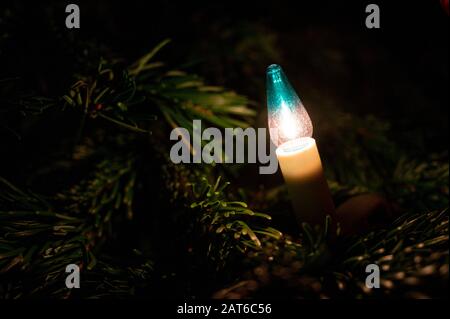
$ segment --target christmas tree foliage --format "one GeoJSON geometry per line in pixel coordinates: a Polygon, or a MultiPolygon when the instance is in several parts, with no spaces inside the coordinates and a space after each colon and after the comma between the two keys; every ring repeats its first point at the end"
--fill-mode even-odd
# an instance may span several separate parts
{"type": "MultiPolygon", "coordinates": [[[[168,157],[171,145],[170,131],[179,126],[192,131],[192,120],[200,119],[210,127],[247,127],[255,124],[256,115],[265,106],[222,86],[214,86],[182,64],[170,62],[165,56],[178,43],[164,40],[134,62],[107,49],[70,38],[60,49],[72,62],[53,88],[30,89],[26,79],[7,68],[0,80],[0,127],[3,136],[2,155],[6,160],[0,178],[0,299],[45,297],[66,298],[200,297],[231,298],[279,297],[294,298],[315,298],[442,297],[448,295],[448,195],[448,153],[427,154],[421,143],[423,137],[420,129],[393,137],[391,123],[381,118],[331,111],[321,130],[331,144],[322,143],[324,167],[336,206],[363,195],[363,206],[381,205],[383,213],[360,218],[367,224],[355,231],[351,230],[353,221],[325,219],[320,227],[304,224],[296,228],[285,186],[259,188],[243,184],[239,177],[246,165],[173,164],[168,157]],[[81,267],[83,289],[66,289],[66,267],[71,263],[81,267]],[[380,265],[382,289],[369,289],[366,285],[366,266],[372,263],[380,265]]],[[[12,22],[2,29],[0,44],[5,62],[17,36],[12,22]]],[[[13,13],[6,11],[2,20],[15,22],[13,13]]],[[[355,203],[353,210],[363,209],[355,203]]]]}

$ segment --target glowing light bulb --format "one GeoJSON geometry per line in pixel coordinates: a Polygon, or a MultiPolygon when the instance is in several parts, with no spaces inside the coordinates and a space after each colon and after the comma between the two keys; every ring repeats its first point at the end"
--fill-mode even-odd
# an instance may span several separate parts
{"type": "Polygon", "coordinates": [[[292,148],[293,142],[304,137],[312,137],[313,129],[310,118],[300,99],[286,77],[282,69],[279,65],[272,64],[267,69],[266,78],[267,96],[268,118],[270,135],[273,142],[277,147],[282,146],[292,148]]]}

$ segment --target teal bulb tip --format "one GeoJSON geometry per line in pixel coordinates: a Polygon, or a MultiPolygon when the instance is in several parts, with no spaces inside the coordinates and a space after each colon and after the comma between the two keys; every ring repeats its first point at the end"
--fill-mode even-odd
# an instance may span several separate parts
{"type": "Polygon", "coordinates": [[[267,73],[268,73],[272,74],[280,71],[281,69],[281,67],[277,64],[272,64],[267,67],[267,73]]]}

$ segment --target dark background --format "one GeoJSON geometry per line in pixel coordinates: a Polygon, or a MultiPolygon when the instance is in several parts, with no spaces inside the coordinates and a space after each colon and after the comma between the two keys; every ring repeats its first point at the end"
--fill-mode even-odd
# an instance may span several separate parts
{"type": "MultiPolygon", "coordinates": [[[[439,0],[425,1],[379,1],[381,16],[381,30],[367,29],[364,24],[367,1],[325,1],[291,2],[287,1],[257,2],[229,1],[221,3],[208,2],[138,1],[78,1],[81,11],[81,29],[68,30],[64,26],[66,1],[22,2],[2,3],[3,18],[0,23],[3,34],[0,49],[2,78],[19,77],[24,88],[43,95],[62,95],[70,84],[64,74],[71,74],[77,71],[77,57],[81,54],[87,56],[99,51],[107,55],[122,57],[131,61],[147,52],[162,39],[169,37],[174,41],[161,53],[161,57],[177,65],[190,63],[192,71],[201,74],[212,84],[226,86],[259,102],[261,113],[257,126],[265,126],[265,68],[272,63],[280,63],[303,101],[315,124],[315,136],[319,138],[333,120],[333,111],[349,112],[353,114],[374,114],[385,119],[391,124],[394,134],[405,135],[404,143],[408,143],[408,132],[421,130],[423,140],[411,142],[411,147],[418,145],[430,151],[445,151],[448,137],[448,17],[439,0]]],[[[19,152],[14,134],[5,130],[2,134],[3,145],[9,145],[10,152],[19,152]]],[[[63,135],[64,128],[57,128],[39,139],[49,146],[56,130],[63,135]]],[[[26,167],[26,164],[12,160],[10,164],[26,167]]],[[[14,170],[6,169],[6,175],[14,170]]]]}

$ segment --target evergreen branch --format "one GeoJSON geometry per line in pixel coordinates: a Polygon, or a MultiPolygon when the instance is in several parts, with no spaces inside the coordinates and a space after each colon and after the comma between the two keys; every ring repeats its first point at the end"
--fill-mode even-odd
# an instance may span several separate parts
{"type": "Polygon", "coordinates": [[[51,206],[35,195],[24,192],[3,179],[0,194],[0,275],[3,279],[0,288],[1,298],[16,298],[31,295],[35,296],[44,295],[67,297],[71,292],[64,286],[65,268],[68,264],[76,264],[90,272],[95,268],[97,261],[93,251],[98,251],[101,244],[106,238],[111,236],[112,220],[117,217],[117,211],[124,209],[126,218],[132,218],[133,193],[136,176],[133,167],[135,158],[131,157],[125,160],[117,158],[112,161],[106,160],[98,164],[93,175],[68,190],[57,195],[52,200],[51,206]],[[24,286],[21,290],[20,283],[24,286]]]}
{"type": "Polygon", "coordinates": [[[339,298],[346,297],[355,298],[392,297],[427,298],[440,295],[448,289],[449,256],[448,249],[448,210],[441,211],[435,211],[425,214],[417,214],[405,213],[385,229],[350,239],[340,238],[333,250],[337,253],[332,254],[325,241],[326,234],[303,227],[303,238],[296,246],[289,240],[272,242],[257,254],[250,252],[248,261],[254,268],[244,275],[245,280],[216,292],[214,297],[221,298],[278,297],[282,296],[308,298],[339,298]],[[365,269],[368,264],[380,265],[381,289],[369,289],[365,283],[367,275],[365,269]]]}
{"type": "Polygon", "coordinates": [[[84,220],[61,212],[55,211],[48,207],[42,202],[36,200],[34,195],[28,194],[15,188],[13,194],[6,189],[0,193],[10,195],[1,197],[0,206],[0,298],[16,298],[31,295],[38,295],[44,291],[52,293],[56,293],[51,287],[60,285],[64,283],[62,279],[66,265],[73,263],[80,265],[91,265],[94,256],[90,253],[91,240],[82,233],[87,231],[84,224],[84,220]],[[16,201],[9,200],[15,195],[19,195],[14,197],[16,201]]]}
{"type": "Polygon", "coordinates": [[[159,65],[155,64],[149,64],[149,62],[158,51],[159,51],[172,40],[168,39],[165,39],[155,47],[148,53],[146,54],[131,65],[129,69],[130,70],[130,74],[135,76],[139,74],[140,72],[148,70],[159,65]]]}
{"type": "Polygon", "coordinates": [[[349,243],[349,248],[345,255],[342,265],[346,265],[347,279],[351,272],[352,285],[360,290],[360,294],[371,296],[377,296],[381,294],[398,295],[415,298],[433,297],[435,293],[439,293],[444,289],[448,289],[444,283],[448,281],[448,266],[449,262],[448,241],[448,209],[441,211],[435,211],[423,214],[403,214],[387,229],[370,233],[349,243]],[[378,264],[380,268],[382,289],[368,289],[365,285],[365,266],[370,263],[378,264]],[[426,288],[435,286],[436,291],[426,288]],[[427,286],[420,285],[427,281],[427,286]]]}
{"type": "Polygon", "coordinates": [[[431,154],[428,161],[420,161],[401,156],[393,173],[392,183],[388,184],[388,192],[398,200],[402,206],[419,211],[424,210],[431,210],[440,209],[449,205],[449,189],[448,185],[449,177],[449,164],[445,157],[435,154],[431,154]]]}
{"type": "Polygon", "coordinates": [[[170,118],[169,126],[181,126],[191,129],[193,119],[202,119],[218,127],[245,127],[249,125],[249,119],[255,116],[256,112],[247,106],[250,102],[244,97],[221,87],[207,86],[200,77],[177,70],[165,70],[164,63],[151,61],[154,56],[170,40],[165,40],[158,45],[150,52],[126,69],[117,64],[101,60],[96,74],[78,77],[68,94],[62,97],[63,105],[80,108],[90,118],[100,117],[120,126],[137,132],[148,132],[151,128],[139,126],[138,123],[144,123],[149,120],[154,120],[159,113],[166,119],[170,118]]]}
{"type": "Polygon", "coordinates": [[[102,113],[99,113],[98,116],[107,120],[118,125],[135,132],[142,133],[149,133],[149,132],[136,126],[137,125],[131,125],[120,121],[110,117],[102,113]]]}
{"type": "Polygon", "coordinates": [[[214,184],[210,184],[204,176],[197,181],[189,184],[192,188],[193,200],[189,207],[195,211],[198,219],[198,222],[209,244],[207,250],[207,254],[216,264],[217,268],[223,267],[226,263],[230,255],[235,251],[245,253],[250,250],[260,250],[266,241],[273,240],[279,240],[284,236],[281,232],[271,227],[266,226],[267,222],[271,220],[271,216],[263,213],[256,212],[248,208],[246,203],[227,199],[225,194],[225,190],[229,183],[222,183],[220,176],[214,184]]]}
{"type": "Polygon", "coordinates": [[[112,220],[119,210],[124,210],[124,217],[131,219],[133,215],[133,207],[134,187],[136,179],[135,164],[135,158],[131,156],[127,158],[118,157],[101,161],[94,170],[93,175],[75,185],[67,191],[57,194],[56,199],[59,205],[63,207],[68,211],[76,215],[81,213],[93,215],[94,220],[94,224],[97,229],[98,235],[101,238],[105,229],[111,234],[111,226],[112,220]]]}
{"type": "Polygon", "coordinates": [[[137,92],[134,78],[129,75],[127,71],[118,65],[109,63],[103,60],[100,63],[96,74],[79,77],[76,83],[73,84],[69,94],[62,97],[65,106],[69,106],[81,109],[85,115],[93,119],[98,116],[122,127],[138,132],[149,132],[148,128],[145,129],[139,126],[137,122],[144,124],[148,121],[155,119],[155,114],[150,107],[141,104],[145,101],[145,97],[137,92]]]}

